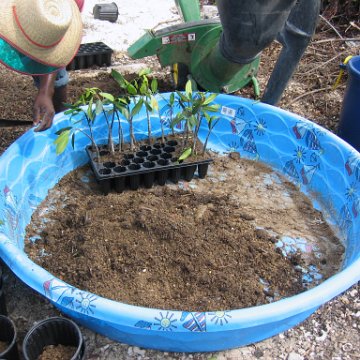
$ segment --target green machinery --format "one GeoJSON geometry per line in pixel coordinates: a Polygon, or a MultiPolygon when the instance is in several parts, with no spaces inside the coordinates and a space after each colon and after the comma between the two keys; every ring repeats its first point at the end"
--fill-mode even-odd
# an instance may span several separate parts
{"type": "Polygon", "coordinates": [[[173,70],[173,77],[176,88],[182,89],[188,78],[192,78],[200,88],[213,92],[233,93],[252,82],[256,98],[260,93],[256,76],[259,67],[261,51],[276,39],[283,45],[283,49],[275,67],[262,100],[273,104],[277,102],[303,53],[313,33],[320,8],[320,0],[217,0],[217,6],[219,13],[219,18],[213,19],[201,19],[199,0],[174,0],[185,23],[183,23],[158,30],[149,30],[133,44],[128,49],[129,56],[135,59],[156,55],[162,67],[170,66],[173,70]]]}

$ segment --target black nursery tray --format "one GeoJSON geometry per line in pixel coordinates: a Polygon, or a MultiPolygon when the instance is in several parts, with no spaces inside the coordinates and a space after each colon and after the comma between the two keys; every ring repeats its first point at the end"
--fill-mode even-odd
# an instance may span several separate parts
{"type": "MultiPolygon", "coordinates": [[[[138,152],[124,154],[123,159],[118,162],[113,161],[99,162],[97,160],[98,155],[90,146],[86,148],[90,160],[90,164],[94,172],[96,179],[100,186],[104,194],[108,194],[111,189],[121,192],[128,188],[132,190],[137,190],[141,185],[149,189],[155,184],[163,186],[169,180],[176,184],[181,179],[187,181],[191,181],[197,170],[198,178],[204,179],[207,174],[209,164],[213,161],[211,158],[197,161],[192,161],[188,159],[184,162],[178,162],[175,156],[176,151],[179,146],[175,140],[169,140],[165,144],[157,143],[151,145],[141,145],[138,152]]],[[[105,156],[110,153],[105,146],[100,147],[100,156],[105,156]]]]}
{"type": "Polygon", "coordinates": [[[111,57],[113,50],[102,42],[95,42],[93,43],[87,43],[81,44],[79,49],[76,55],[72,61],[67,65],[67,70],[75,70],[88,68],[94,65],[101,66],[111,66],[111,57]]]}

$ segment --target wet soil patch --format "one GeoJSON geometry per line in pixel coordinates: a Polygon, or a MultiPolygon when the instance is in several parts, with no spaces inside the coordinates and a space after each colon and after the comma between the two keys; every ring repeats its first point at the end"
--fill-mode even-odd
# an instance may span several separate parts
{"type": "Polygon", "coordinates": [[[198,179],[133,191],[129,190],[120,194],[114,193],[104,196],[99,189],[88,166],[82,167],[68,174],[50,191],[47,199],[37,208],[27,229],[26,251],[34,261],[59,278],[80,289],[122,302],[149,307],[194,311],[233,309],[259,305],[297,294],[325,279],[338,270],[341,263],[343,247],[323,218],[322,214],[313,208],[309,200],[285,179],[266,166],[259,163],[239,158],[237,153],[229,157],[216,157],[206,179],[198,179]],[[285,252],[283,237],[294,239],[306,239],[302,248],[294,245],[291,252],[285,252]],[[309,269],[317,269],[313,275],[309,269]]]}

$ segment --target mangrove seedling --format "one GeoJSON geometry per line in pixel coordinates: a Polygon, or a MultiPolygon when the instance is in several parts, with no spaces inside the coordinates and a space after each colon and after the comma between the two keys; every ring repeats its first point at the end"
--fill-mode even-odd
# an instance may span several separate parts
{"type": "Polygon", "coordinates": [[[123,139],[123,132],[119,115],[119,110],[121,113],[122,107],[122,103],[119,98],[115,98],[112,94],[108,93],[100,92],[99,94],[102,98],[102,104],[105,105],[111,106],[111,110],[105,110],[103,105],[103,113],[107,123],[108,131],[108,145],[111,153],[113,154],[115,150],[114,149],[114,143],[112,133],[115,119],[115,115],[118,122],[118,145],[119,151],[122,151],[123,139]],[[111,115],[111,119],[109,119],[108,115],[111,115]]]}
{"type": "Polygon", "coordinates": [[[118,109],[129,123],[130,143],[130,150],[134,152],[134,146],[136,141],[134,134],[133,122],[134,116],[138,114],[141,110],[143,105],[143,98],[139,96],[139,87],[138,83],[136,79],[132,82],[128,81],[117,71],[112,68],[111,75],[114,79],[125,92],[125,95],[118,98],[118,109]],[[131,108],[131,103],[133,105],[131,108]]]}
{"type": "Polygon", "coordinates": [[[217,94],[210,94],[202,92],[193,92],[191,80],[188,80],[185,87],[185,92],[176,91],[179,98],[179,104],[182,110],[182,111],[177,114],[171,125],[172,129],[177,124],[183,121],[185,122],[185,136],[183,140],[183,154],[186,154],[186,157],[196,154],[196,149],[198,134],[202,120],[205,117],[210,125],[209,130],[211,131],[215,125],[214,118],[209,122],[210,117],[209,113],[216,113],[219,109],[220,105],[216,104],[211,105],[217,96],[217,94]],[[190,136],[192,138],[192,142],[190,145],[190,136]]]}
{"type": "MultiPolygon", "coordinates": [[[[153,78],[149,87],[149,80],[148,76],[152,71],[149,69],[144,69],[138,73],[138,79],[135,79],[135,83],[138,84],[139,92],[143,100],[143,104],[145,105],[147,119],[148,135],[148,141],[150,146],[151,144],[152,135],[151,128],[151,122],[150,115],[154,110],[158,110],[158,103],[155,97],[157,93],[158,89],[158,81],[154,78],[153,78]]],[[[164,136],[162,136],[163,142],[164,140],[164,136]]]]}
{"type": "Polygon", "coordinates": [[[65,104],[70,109],[63,113],[70,116],[70,121],[72,122],[73,126],[69,126],[61,129],[56,132],[57,137],[54,143],[56,146],[56,154],[61,154],[67,146],[71,137],[71,145],[74,149],[75,137],[76,133],[80,132],[90,139],[92,145],[99,157],[99,149],[94,139],[93,129],[93,125],[97,115],[103,111],[102,101],[97,96],[100,91],[98,88],[86,88],[77,101],[73,104],[65,104]],[[88,130],[88,132],[78,127],[74,127],[75,125],[82,122],[85,117],[88,130]],[[80,113],[84,116],[77,117],[80,113]]]}

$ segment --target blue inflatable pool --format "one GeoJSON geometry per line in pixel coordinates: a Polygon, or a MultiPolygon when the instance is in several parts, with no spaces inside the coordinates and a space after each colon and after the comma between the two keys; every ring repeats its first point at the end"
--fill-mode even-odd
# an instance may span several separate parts
{"type": "MultiPolygon", "coordinates": [[[[237,151],[244,157],[263,162],[285,175],[305,193],[317,193],[316,204],[329,215],[338,232],[344,240],[346,251],[342,270],[319,285],[298,295],[265,305],[248,308],[214,312],[191,312],[144,308],[113,301],[74,287],[62,281],[30,260],[24,251],[25,228],[30,221],[32,213],[45,198],[48,192],[64,175],[88,161],[84,148],[89,142],[85,136],[78,135],[74,150],[69,146],[62,155],[56,156],[54,146],[55,132],[69,123],[68,117],[62,114],[57,115],[52,129],[38,134],[31,129],[9,147],[0,159],[0,256],[20,279],[52,302],[57,308],[80,324],[117,341],[146,348],[152,348],[166,351],[197,352],[215,351],[237,347],[262,340],[294,326],[304,320],[320,306],[360,280],[360,199],[358,192],[360,185],[360,154],[338,137],[304,118],[265,104],[229,95],[219,95],[215,101],[221,105],[219,112],[221,118],[209,139],[209,147],[221,153],[237,151]]],[[[135,123],[136,137],[144,137],[146,132],[145,113],[140,113],[135,123]]],[[[99,122],[95,129],[98,141],[106,140],[106,125],[99,122]]],[[[153,134],[160,135],[160,128],[158,118],[152,116],[153,134]]],[[[205,126],[201,130],[201,138],[205,138],[207,132],[205,126]]],[[[160,107],[165,106],[164,99],[159,99],[160,107]]],[[[124,119],[124,130],[128,130],[124,119]]]]}

